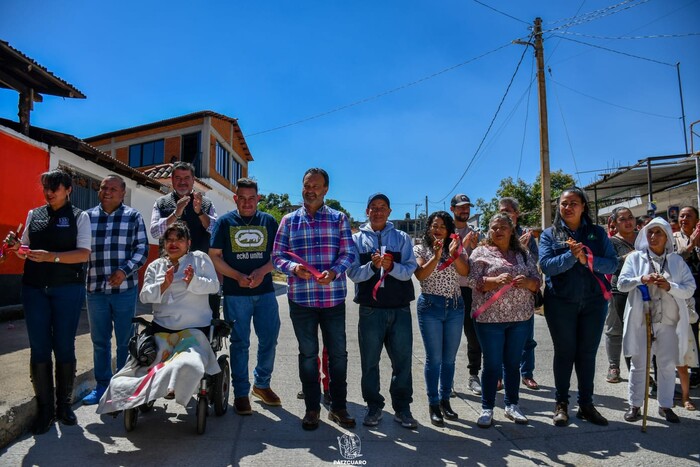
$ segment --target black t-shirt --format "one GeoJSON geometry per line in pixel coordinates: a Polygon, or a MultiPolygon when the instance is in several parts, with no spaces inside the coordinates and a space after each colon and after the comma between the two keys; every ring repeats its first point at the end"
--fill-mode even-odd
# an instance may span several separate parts
{"type": "MultiPolygon", "coordinates": [[[[241,217],[237,211],[232,211],[219,218],[214,227],[211,239],[211,248],[222,250],[223,258],[226,263],[234,269],[242,273],[247,274],[269,262],[274,240],[278,227],[277,221],[269,214],[258,211],[251,217],[241,217]]],[[[271,274],[267,273],[260,286],[253,289],[240,287],[237,281],[224,275],[223,286],[223,295],[241,295],[245,296],[258,295],[274,291],[271,274]]]]}

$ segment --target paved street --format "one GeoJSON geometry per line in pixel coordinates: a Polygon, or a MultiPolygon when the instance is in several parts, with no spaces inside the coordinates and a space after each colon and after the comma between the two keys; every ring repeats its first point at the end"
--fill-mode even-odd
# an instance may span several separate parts
{"type": "MultiPolygon", "coordinates": [[[[690,412],[677,408],[682,423],[670,426],[656,415],[656,401],[651,401],[647,434],[640,433],[640,423],[630,424],[622,421],[627,385],[605,383],[606,362],[602,343],[599,354],[595,401],[601,413],[611,421],[609,427],[599,427],[575,419],[575,391],[572,398],[572,424],[566,428],[553,427],[551,420],[553,405],[552,348],[544,318],[536,315],[537,365],[535,377],[542,386],[539,392],[521,388],[521,407],[530,420],[529,426],[517,425],[503,417],[503,393],[498,394],[493,428],[481,429],[474,424],[480,410],[480,399],[467,392],[466,344],[463,340],[458,357],[456,388],[459,396],[451,403],[461,418],[439,429],[430,424],[423,380],[424,351],[414,312],[413,413],[421,425],[414,431],[404,429],[393,421],[393,413],[386,411],[378,427],[370,429],[361,425],[364,409],[360,391],[360,364],[357,337],[357,306],[348,299],[347,330],[349,359],[348,378],[349,411],[359,420],[354,430],[345,430],[327,420],[327,411],[323,408],[321,428],[312,432],[304,432],[299,424],[304,413],[304,402],[295,398],[300,386],[297,370],[296,342],[289,317],[286,296],[278,295],[282,321],[273,386],[283,400],[283,407],[267,408],[253,398],[254,415],[247,417],[237,416],[231,408],[223,417],[209,416],[206,434],[198,436],[195,431],[194,403],[185,409],[171,401],[158,400],[153,411],[140,417],[133,433],[124,432],[123,417],[97,416],[94,407],[75,406],[80,425],[72,427],[57,426],[41,437],[25,435],[0,452],[0,465],[93,466],[137,465],[278,466],[294,465],[311,466],[339,463],[376,466],[501,465],[697,465],[700,461],[700,412],[690,412]],[[344,458],[339,449],[339,440],[350,441],[348,434],[356,435],[358,457],[353,460],[344,458]]],[[[390,370],[385,353],[382,362],[382,389],[387,398],[390,370]]],[[[14,344],[18,348],[2,351],[3,357],[19,350],[20,345],[14,344]]],[[[79,339],[82,346],[90,339],[84,333],[79,339]]],[[[691,393],[696,400],[700,399],[700,390],[691,393]]]]}

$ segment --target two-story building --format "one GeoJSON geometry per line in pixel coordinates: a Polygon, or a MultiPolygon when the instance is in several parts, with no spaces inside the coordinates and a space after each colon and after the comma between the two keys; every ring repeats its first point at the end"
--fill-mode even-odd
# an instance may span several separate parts
{"type": "Polygon", "coordinates": [[[204,192],[214,202],[217,212],[224,213],[234,209],[232,197],[235,183],[238,178],[248,175],[248,164],[253,158],[236,119],[211,111],[201,111],[177,117],[86,138],[85,141],[119,161],[133,168],[140,170],[164,183],[170,175],[167,165],[181,160],[194,165],[199,184],[197,188],[204,192]]]}

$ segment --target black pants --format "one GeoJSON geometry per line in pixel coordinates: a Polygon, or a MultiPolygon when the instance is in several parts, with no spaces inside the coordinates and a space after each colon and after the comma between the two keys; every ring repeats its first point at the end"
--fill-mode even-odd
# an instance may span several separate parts
{"type": "Polygon", "coordinates": [[[464,318],[464,334],[467,340],[467,347],[468,367],[470,376],[478,376],[481,369],[482,355],[481,347],[476,333],[474,321],[471,316],[472,296],[472,290],[468,287],[460,287],[465,309],[464,318]]]}

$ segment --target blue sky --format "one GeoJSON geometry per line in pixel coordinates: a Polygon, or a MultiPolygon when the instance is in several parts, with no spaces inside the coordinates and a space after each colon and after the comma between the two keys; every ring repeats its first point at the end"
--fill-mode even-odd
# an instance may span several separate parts
{"type": "MultiPolygon", "coordinates": [[[[85,93],[86,101],[46,97],[32,112],[32,124],[85,137],[202,110],[212,110],[237,118],[255,159],[249,172],[259,181],[261,192],[289,193],[292,200],[299,201],[302,173],[310,166],[327,168],[332,179],[328,196],[339,200],[358,219],[363,219],[368,194],[382,190],[392,199],[393,217],[402,217],[428,196],[430,212],[442,208],[457,191],[490,200],[502,178],[518,176],[531,183],[540,169],[536,86],[532,85],[535,73],[533,51],[529,47],[493,127],[463,180],[453,188],[475,154],[523,54],[523,45],[507,45],[514,39],[527,37],[535,16],[543,19],[547,68],[551,168],[573,174],[579,170],[581,185],[593,182],[596,170],[633,163],[647,156],[685,153],[676,64],[680,62],[687,124],[700,119],[700,0],[592,0],[540,1],[492,0],[307,2],[145,1],[96,2],[92,1],[1,0],[0,37],[85,93]],[[328,115],[274,131],[259,133],[397,89],[399,90],[328,115]],[[620,4],[618,8],[598,12],[595,19],[564,27],[573,21],[558,21],[620,4]],[[413,85],[402,87],[459,64],[464,64],[413,85]],[[574,41],[581,41],[628,54],[615,53],[574,41]],[[618,39],[671,34],[678,37],[618,39]]],[[[0,88],[0,116],[17,120],[17,94],[0,88]]]]}

